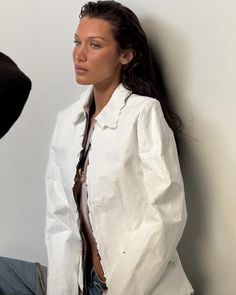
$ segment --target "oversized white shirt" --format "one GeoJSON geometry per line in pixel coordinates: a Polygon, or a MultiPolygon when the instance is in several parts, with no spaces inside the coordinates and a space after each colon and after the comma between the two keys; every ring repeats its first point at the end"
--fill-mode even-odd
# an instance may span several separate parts
{"type": "MultiPolygon", "coordinates": [[[[92,137],[87,174],[88,203],[92,228],[97,244],[108,288],[107,295],[188,295],[194,292],[182,268],[176,249],[178,243],[181,237],[186,220],[186,209],[183,183],[173,134],[165,120],[159,102],[152,98],[133,94],[120,83],[107,104],[96,118],[92,137]]],[[[82,143],[86,120],[84,107],[88,102],[93,87],[90,87],[82,94],[80,100],[59,114],[52,140],[46,178],[47,196],[46,231],[46,241],[48,253],[48,295],[78,295],[78,285],[83,289],[82,249],[81,238],[79,233],[78,214],[72,191],[74,177],[82,143]]]]}

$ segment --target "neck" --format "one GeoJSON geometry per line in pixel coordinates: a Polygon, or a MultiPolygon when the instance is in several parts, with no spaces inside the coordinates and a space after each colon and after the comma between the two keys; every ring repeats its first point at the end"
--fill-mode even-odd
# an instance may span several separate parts
{"type": "Polygon", "coordinates": [[[103,109],[110,99],[113,93],[119,84],[119,82],[115,83],[113,83],[109,85],[94,85],[93,90],[95,105],[95,110],[94,117],[100,113],[102,109],[103,109]]]}

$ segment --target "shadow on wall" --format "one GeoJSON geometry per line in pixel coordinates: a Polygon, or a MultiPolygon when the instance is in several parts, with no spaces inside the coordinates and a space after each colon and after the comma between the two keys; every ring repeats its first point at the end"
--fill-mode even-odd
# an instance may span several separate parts
{"type": "MultiPolygon", "coordinates": [[[[186,199],[188,215],[188,219],[186,227],[178,249],[184,269],[192,285],[195,290],[196,294],[205,294],[207,277],[204,273],[202,261],[202,257],[201,241],[205,239],[207,232],[207,226],[206,209],[203,204],[203,200],[205,193],[203,192],[204,182],[201,166],[193,149],[193,142],[198,139],[191,139],[191,134],[187,134],[187,136],[180,134],[177,139],[180,161],[185,185],[186,199]]],[[[148,37],[151,50],[153,54],[155,66],[159,84],[160,84],[162,93],[169,99],[170,104],[176,109],[183,104],[186,111],[188,109],[188,101],[183,101],[183,97],[181,97],[181,90],[186,82],[188,66],[188,62],[185,43],[174,29],[161,23],[156,19],[142,19],[142,25],[148,37]],[[167,66],[171,71],[171,75],[165,75],[167,66]]],[[[191,116],[188,112],[186,116],[191,116]]]]}
{"type": "Polygon", "coordinates": [[[182,263],[186,272],[194,288],[197,295],[201,295],[206,294],[206,285],[207,281],[206,272],[204,271],[203,258],[204,249],[202,249],[202,241],[207,239],[208,228],[207,223],[207,214],[203,199],[206,194],[202,189],[207,186],[204,179],[203,173],[200,172],[204,170],[200,166],[200,161],[197,157],[196,153],[192,149],[191,139],[181,136],[177,139],[178,143],[179,156],[184,180],[185,186],[185,191],[188,215],[188,218],[184,233],[178,248],[182,263]]]}

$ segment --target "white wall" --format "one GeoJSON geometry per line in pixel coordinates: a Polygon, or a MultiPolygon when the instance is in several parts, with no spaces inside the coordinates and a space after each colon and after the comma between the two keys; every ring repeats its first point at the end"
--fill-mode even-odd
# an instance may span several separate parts
{"type": "MultiPolygon", "coordinates": [[[[236,108],[236,40],[235,35],[236,20],[235,16],[236,4],[233,0],[223,1],[202,0],[192,1],[150,0],[146,2],[139,0],[123,0],[122,3],[128,6],[137,13],[153,45],[154,50],[161,60],[166,78],[177,110],[184,120],[186,132],[191,138],[181,136],[179,140],[181,161],[186,187],[186,197],[189,215],[188,223],[179,248],[185,270],[199,295],[234,295],[236,288],[235,272],[236,264],[236,205],[235,156],[236,144],[235,140],[236,126],[235,112],[236,108]]],[[[64,1],[0,0],[0,50],[10,55],[33,81],[33,88],[28,102],[21,117],[9,133],[0,141],[0,230],[1,234],[0,255],[4,255],[46,263],[46,252],[43,239],[45,202],[44,179],[48,147],[57,112],[77,99],[81,89],[75,85],[71,57],[73,35],[77,24],[78,14],[82,1],[64,1]]]]}
{"type": "Polygon", "coordinates": [[[1,198],[0,213],[0,230],[1,234],[0,255],[4,255],[34,261],[38,260],[46,265],[46,251],[44,243],[45,209],[45,197],[44,178],[48,154],[48,148],[55,121],[56,115],[59,111],[76,100],[80,90],[74,81],[74,74],[72,62],[72,54],[74,34],[81,5],[79,1],[57,1],[7,0],[9,1],[0,0],[0,50],[9,55],[32,80],[32,91],[22,114],[19,119],[10,131],[0,142],[0,194],[1,198]]]}

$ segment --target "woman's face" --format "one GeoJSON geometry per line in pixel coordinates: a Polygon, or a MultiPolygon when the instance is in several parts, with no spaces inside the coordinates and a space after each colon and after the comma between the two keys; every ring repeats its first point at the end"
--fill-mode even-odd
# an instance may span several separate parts
{"type": "Polygon", "coordinates": [[[111,25],[108,21],[102,19],[96,18],[83,17],[80,22],[75,35],[75,47],[73,53],[73,57],[75,68],[76,81],[81,84],[87,85],[88,84],[108,86],[108,85],[120,83],[120,73],[122,65],[126,63],[124,54],[121,53],[118,49],[118,45],[113,36],[111,25]]]}

